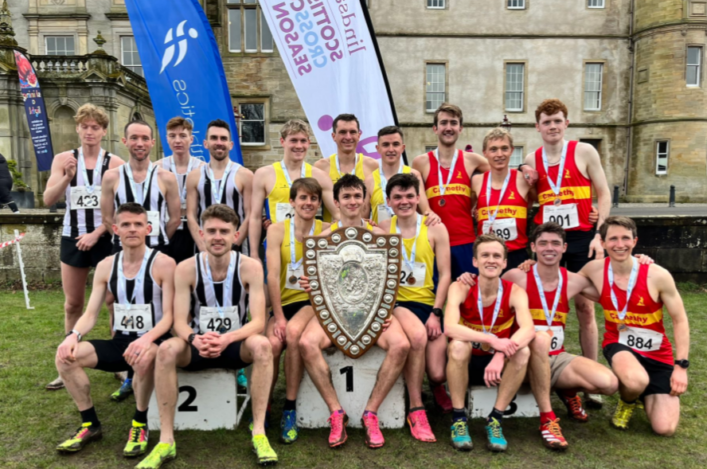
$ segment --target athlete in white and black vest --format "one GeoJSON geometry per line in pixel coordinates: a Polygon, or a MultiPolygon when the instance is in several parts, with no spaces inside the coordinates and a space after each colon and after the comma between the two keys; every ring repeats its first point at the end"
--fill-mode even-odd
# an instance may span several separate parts
{"type": "MultiPolygon", "coordinates": [[[[80,107],[75,117],[77,125],[76,129],[81,145],[78,149],[66,151],[55,156],[52,163],[51,173],[43,196],[45,205],[49,206],[55,204],[63,196],[66,201],[66,212],[63,225],[60,252],[62,283],[65,299],[65,333],[73,329],[83,310],[87,280],[90,269],[111,253],[112,245],[108,228],[103,225],[100,209],[101,185],[104,174],[109,170],[125,164],[122,159],[109,153],[101,148],[101,140],[106,134],[109,121],[106,113],[92,104],[87,104],[80,107]]],[[[48,391],[64,388],[62,380],[58,378],[47,385],[48,391]]]]}
{"type": "Polygon", "coordinates": [[[59,445],[56,449],[61,452],[77,452],[88,443],[101,437],[102,430],[90,396],[90,384],[85,369],[90,368],[110,372],[122,372],[132,368],[135,372],[133,384],[136,401],[136,408],[128,441],[122,454],[127,457],[134,457],[144,453],[148,445],[147,408],[154,385],[154,363],[159,344],[167,337],[172,324],[172,310],[174,291],[174,260],[146,246],[145,240],[151,230],[145,209],[137,203],[127,203],[118,208],[113,230],[122,240],[123,251],[101,261],[96,270],[91,295],[87,309],[57,350],[56,363],[58,371],[81,414],[83,423],[74,436],[59,445]],[[96,323],[108,291],[115,297],[114,310],[114,335],[112,339],[81,342],[81,338],[92,330],[96,323]]]}
{"type": "MultiPolygon", "coordinates": [[[[123,143],[128,147],[130,158],[127,164],[114,171],[108,171],[103,178],[101,209],[104,225],[112,225],[113,215],[119,206],[125,203],[134,202],[140,204],[147,211],[148,219],[152,229],[147,241],[147,246],[167,253],[170,240],[180,223],[180,212],[179,189],[176,178],[172,173],[152,164],[149,159],[149,154],[154,144],[152,129],[145,121],[132,121],[126,125],[123,143]]],[[[118,237],[113,238],[113,253],[118,252],[122,249],[118,237]]]]}
{"type": "Polygon", "coordinates": [[[247,231],[248,227],[248,214],[250,209],[253,173],[241,165],[230,160],[229,153],[233,146],[230,129],[227,123],[219,119],[209,122],[206,139],[203,144],[210,152],[210,162],[196,171],[192,171],[187,178],[187,219],[189,229],[199,252],[203,252],[205,248],[198,233],[202,225],[198,221],[207,208],[215,204],[226,204],[236,212],[241,222],[233,249],[248,255],[247,231]]]}
{"type": "Polygon", "coordinates": [[[139,467],[156,467],[158,463],[177,457],[173,428],[178,394],[177,368],[188,371],[222,368],[237,370],[253,364],[250,382],[252,393],[253,423],[252,435],[254,448],[261,464],[277,462],[277,456],[270,446],[265,433],[264,422],[273,369],[273,357],[270,343],[263,333],[266,320],[262,267],[258,261],[231,250],[231,246],[238,235],[239,218],[231,208],[221,203],[210,207],[203,213],[200,240],[206,251],[179,264],[175,273],[175,316],[173,331],[177,337],[165,341],[159,348],[155,376],[155,389],[160,408],[160,442],[139,467]],[[246,321],[246,301],[250,312],[250,321],[246,321]]]}

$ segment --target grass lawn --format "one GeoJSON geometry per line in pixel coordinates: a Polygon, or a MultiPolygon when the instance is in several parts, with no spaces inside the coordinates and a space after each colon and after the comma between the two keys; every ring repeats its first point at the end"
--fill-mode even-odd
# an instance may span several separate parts
{"type": "MultiPolygon", "coordinates": [[[[426,388],[425,400],[433,429],[438,439],[437,444],[426,444],[412,440],[408,430],[384,430],[387,446],[375,451],[365,448],[362,430],[349,429],[349,440],[344,448],[334,452],[327,447],[328,429],[302,430],[299,441],[289,447],[279,443],[277,429],[269,429],[269,436],[282,466],[316,468],[342,467],[351,468],[400,468],[469,467],[529,468],[546,467],[583,468],[618,468],[707,467],[707,427],[699,423],[707,405],[707,373],[703,367],[707,346],[703,334],[707,329],[702,307],[707,304],[707,291],[694,287],[683,288],[683,296],[690,319],[692,346],[689,391],[683,396],[681,422],[675,438],[654,437],[643,411],[635,412],[629,432],[624,433],[610,427],[609,419],[617,397],[607,399],[602,410],[590,412],[590,423],[582,424],[567,421],[565,409],[555,397],[553,403],[571,447],[563,454],[554,453],[542,446],[537,419],[513,419],[504,421],[504,432],[510,444],[506,454],[491,454],[485,448],[482,419],[470,421],[471,435],[476,447],[471,453],[456,453],[449,444],[450,417],[433,410],[431,394],[426,388]]],[[[113,403],[108,396],[119,386],[112,374],[89,370],[94,402],[104,430],[104,439],[90,445],[77,455],[59,456],[53,448],[80,426],[80,417],[67,391],[47,392],[43,386],[57,376],[54,364],[55,349],[63,338],[63,295],[60,289],[30,292],[35,310],[25,310],[22,292],[0,291],[0,468],[131,468],[138,462],[121,457],[134,407],[133,397],[121,403],[113,403]]],[[[256,466],[246,425],[242,422],[237,430],[209,432],[186,431],[177,433],[178,458],[165,467],[174,468],[256,466]]],[[[567,346],[570,352],[578,353],[577,316],[570,316],[567,346]]],[[[284,378],[281,374],[276,393],[272,423],[279,421],[284,395],[284,378]]],[[[109,338],[107,313],[103,314],[91,338],[109,338]]],[[[159,433],[153,430],[151,448],[158,441],[159,433]]],[[[601,332],[603,328],[603,316],[597,315],[601,332]]],[[[672,341],[672,329],[668,323],[668,334],[672,341]]]]}

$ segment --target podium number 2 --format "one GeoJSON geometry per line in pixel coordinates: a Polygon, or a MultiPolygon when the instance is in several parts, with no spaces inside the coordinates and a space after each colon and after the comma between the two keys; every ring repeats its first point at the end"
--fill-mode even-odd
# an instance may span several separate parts
{"type": "Polygon", "coordinates": [[[178,411],[183,412],[197,412],[199,407],[195,405],[191,405],[194,401],[196,399],[197,393],[195,388],[191,386],[179,386],[179,395],[183,392],[187,392],[188,396],[186,400],[178,407],[178,411]]]}
{"type": "Polygon", "coordinates": [[[354,390],[353,371],[353,367],[351,366],[347,366],[340,369],[340,374],[346,374],[346,392],[353,392],[354,390]]]}

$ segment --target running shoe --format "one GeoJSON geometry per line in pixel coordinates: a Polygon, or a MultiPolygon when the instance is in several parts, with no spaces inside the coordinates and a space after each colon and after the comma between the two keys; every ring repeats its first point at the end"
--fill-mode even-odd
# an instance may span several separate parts
{"type": "Polygon", "coordinates": [[[289,444],[295,442],[298,438],[298,432],[296,410],[284,410],[283,413],[280,425],[281,429],[281,435],[280,439],[282,443],[289,444]]]}
{"type": "Polygon", "coordinates": [[[585,392],[584,397],[585,407],[593,409],[601,409],[603,405],[603,396],[599,394],[591,394],[585,392]]]}
{"type": "Polygon", "coordinates": [[[407,421],[410,428],[411,434],[415,439],[425,442],[436,442],[436,438],[431,429],[426,413],[425,409],[420,409],[408,414],[407,421]]]}
{"type": "Polygon", "coordinates": [[[237,373],[237,383],[238,387],[245,389],[247,389],[248,383],[247,378],[245,374],[244,369],[239,369],[237,373]]]}
{"type": "Polygon", "coordinates": [[[452,403],[445,386],[443,384],[432,387],[435,404],[440,407],[443,413],[451,413],[453,409],[452,403]]]}
{"type": "Polygon", "coordinates": [[[501,452],[506,451],[507,447],[507,442],[503,435],[503,434],[500,422],[496,418],[491,418],[485,427],[487,435],[487,448],[492,451],[497,452],[501,452]]]}
{"type": "Polygon", "coordinates": [[[116,402],[120,402],[124,400],[132,394],[133,394],[132,381],[131,379],[126,379],[118,390],[111,394],[111,400],[116,402]]]}
{"type": "Polygon", "coordinates": [[[258,434],[252,436],[253,447],[258,459],[258,464],[263,466],[276,464],[278,461],[277,455],[271,447],[266,435],[262,434],[258,434]]]}
{"type": "Polygon", "coordinates": [[[331,427],[329,438],[329,444],[330,448],[335,448],[339,447],[345,443],[347,439],[346,426],[348,422],[348,417],[344,411],[335,411],[330,416],[328,420],[331,427]]]}
{"type": "Polygon", "coordinates": [[[65,386],[62,378],[60,376],[46,385],[45,389],[51,391],[63,389],[65,386]]]}
{"type": "Polygon", "coordinates": [[[461,451],[471,451],[473,448],[473,444],[469,434],[467,421],[463,420],[455,421],[451,428],[451,443],[454,449],[461,451]]]}
{"type": "Polygon", "coordinates": [[[169,444],[160,442],[153,449],[148,456],[135,466],[135,469],[158,469],[166,462],[176,458],[176,443],[169,444]]]}
{"type": "Polygon", "coordinates": [[[148,428],[146,424],[139,423],[133,420],[131,429],[130,429],[128,442],[124,448],[123,455],[126,457],[136,457],[145,453],[147,448],[149,432],[148,428]]]}
{"type": "Polygon", "coordinates": [[[57,446],[57,451],[65,453],[70,453],[77,452],[84,448],[89,442],[100,440],[102,437],[102,431],[101,426],[95,426],[90,423],[83,423],[81,427],[77,431],[73,437],[65,441],[57,446]]]}
{"type": "Polygon", "coordinates": [[[372,449],[376,449],[384,446],[385,442],[383,435],[380,429],[377,415],[370,412],[365,412],[361,420],[363,428],[365,429],[365,444],[372,449]]]}
{"type": "Polygon", "coordinates": [[[561,392],[562,391],[557,391],[557,395],[563,403],[567,409],[568,414],[570,418],[574,420],[585,424],[588,420],[588,415],[585,411],[582,405],[581,397],[577,394],[573,396],[569,396],[561,392]]]}
{"type": "Polygon", "coordinates": [[[619,400],[611,422],[614,427],[621,430],[627,430],[629,421],[636,406],[635,402],[630,404],[627,403],[620,399],[619,400]]]}
{"type": "Polygon", "coordinates": [[[559,419],[556,418],[545,423],[540,426],[540,430],[543,440],[543,444],[548,448],[555,450],[567,450],[568,444],[562,434],[559,424],[559,419]]]}

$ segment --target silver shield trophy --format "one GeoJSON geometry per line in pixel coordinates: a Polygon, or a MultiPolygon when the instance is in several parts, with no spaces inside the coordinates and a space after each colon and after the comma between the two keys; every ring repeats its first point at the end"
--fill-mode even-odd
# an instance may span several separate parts
{"type": "Polygon", "coordinates": [[[394,234],[377,235],[361,227],[345,227],[337,230],[326,237],[305,237],[305,271],[310,280],[310,298],[317,318],[331,340],[343,353],[352,358],[360,358],[376,343],[383,330],[383,325],[387,318],[392,315],[400,280],[401,246],[401,236],[394,234]]]}

